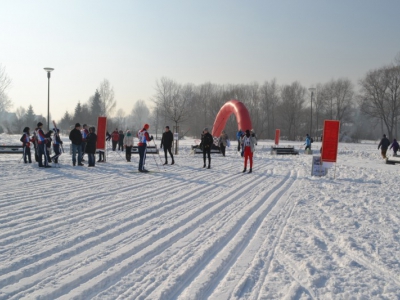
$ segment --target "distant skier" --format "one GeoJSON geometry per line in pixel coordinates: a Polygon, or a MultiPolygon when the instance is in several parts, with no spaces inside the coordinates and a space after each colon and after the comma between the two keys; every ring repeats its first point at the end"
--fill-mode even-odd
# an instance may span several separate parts
{"type": "Polygon", "coordinates": [[[126,158],[127,162],[131,162],[131,158],[133,142],[133,137],[130,131],[131,130],[127,130],[126,134],[124,137],[123,143],[126,153],[126,158]]]}
{"type": "Polygon", "coordinates": [[[138,131],[138,135],[137,136],[139,140],[138,145],[139,157],[139,163],[138,170],[139,172],[143,172],[145,173],[149,171],[144,168],[145,165],[146,155],[147,142],[153,140],[153,136],[149,136],[149,135],[147,131],[149,129],[149,125],[145,123],[142,129],[138,131]]]}
{"type": "Polygon", "coordinates": [[[381,149],[381,154],[384,160],[385,159],[387,158],[386,155],[387,150],[390,144],[390,142],[388,138],[387,138],[385,134],[384,133],[383,137],[380,142],[378,146],[378,149],[382,148],[381,149]]]}
{"type": "Polygon", "coordinates": [[[170,130],[168,125],[167,127],[166,125],[165,130],[162,136],[160,148],[164,148],[165,160],[164,166],[168,164],[168,152],[170,155],[172,160],[171,165],[175,164],[174,163],[174,158],[172,152],[173,137],[173,133],[170,130]]]}
{"type": "Polygon", "coordinates": [[[211,134],[209,133],[208,128],[204,128],[202,137],[201,142],[203,153],[203,159],[204,163],[203,168],[207,167],[206,166],[206,154],[208,158],[208,167],[206,168],[210,169],[211,167],[211,148],[213,144],[213,138],[211,134]]]}
{"type": "Polygon", "coordinates": [[[224,130],[221,133],[221,134],[219,138],[219,145],[222,155],[225,156],[225,151],[228,144],[228,138],[229,140],[228,136],[224,130]]]}
{"type": "Polygon", "coordinates": [[[81,127],[80,123],[75,123],[75,128],[70,131],[69,138],[71,141],[72,152],[72,156],[73,166],[76,166],[76,154],[78,151],[78,166],[83,166],[82,161],[82,146],[81,148],[82,141],[82,137],[80,129],[81,127]]]}
{"type": "Polygon", "coordinates": [[[393,149],[394,156],[397,156],[397,152],[399,149],[399,144],[396,139],[393,139],[393,141],[390,147],[390,149],[393,149]]]}
{"type": "Polygon", "coordinates": [[[29,127],[25,127],[23,131],[23,134],[20,140],[22,142],[23,148],[23,155],[24,163],[32,163],[31,156],[31,152],[30,145],[33,140],[34,139],[30,138],[30,129],[29,127]]]}
{"type": "Polygon", "coordinates": [[[311,139],[309,135],[310,134],[306,134],[306,139],[304,145],[306,145],[305,150],[306,152],[308,148],[310,151],[311,149],[311,139]]]}
{"type": "Polygon", "coordinates": [[[241,139],[244,133],[243,133],[242,129],[239,129],[239,130],[236,135],[236,136],[238,143],[238,152],[240,152],[241,148],[241,139]]]}
{"type": "Polygon", "coordinates": [[[83,129],[81,130],[82,140],[81,146],[82,156],[82,161],[86,161],[84,159],[86,144],[86,139],[89,132],[87,124],[83,124],[83,129]]]}
{"type": "Polygon", "coordinates": [[[123,143],[124,139],[125,136],[122,130],[120,130],[119,133],[118,148],[119,151],[124,151],[124,146],[123,148],[124,142],[123,143]]]}
{"type": "Polygon", "coordinates": [[[55,128],[53,128],[54,134],[53,146],[53,150],[55,154],[51,159],[54,163],[58,163],[58,159],[61,154],[61,150],[60,148],[63,143],[59,135],[59,129],[55,128]]]}
{"type": "Polygon", "coordinates": [[[46,146],[46,143],[48,143],[48,141],[42,129],[43,124],[40,121],[37,125],[36,135],[38,147],[38,163],[39,167],[49,168],[52,167],[48,165],[46,146]],[[42,158],[44,155],[44,165],[42,158]]]}
{"type": "Polygon", "coordinates": [[[95,133],[95,127],[90,127],[89,129],[89,133],[86,138],[87,143],[85,149],[85,151],[88,155],[88,167],[95,167],[95,156],[96,148],[97,136],[95,133]]]}
{"type": "Polygon", "coordinates": [[[249,159],[250,168],[248,173],[252,173],[253,159],[253,154],[255,149],[256,139],[250,132],[250,130],[246,130],[246,134],[242,137],[242,143],[244,150],[244,168],[243,173],[246,172],[247,168],[247,162],[249,159]]]}

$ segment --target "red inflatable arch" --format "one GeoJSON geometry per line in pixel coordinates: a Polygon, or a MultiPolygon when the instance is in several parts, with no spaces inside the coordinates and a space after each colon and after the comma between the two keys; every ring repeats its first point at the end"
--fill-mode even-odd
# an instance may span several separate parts
{"type": "Polygon", "coordinates": [[[227,121],[231,114],[235,114],[238,126],[238,129],[242,129],[244,131],[248,129],[252,129],[252,125],[249,113],[247,109],[243,103],[237,100],[230,100],[223,105],[217,115],[213,126],[212,135],[215,136],[220,136],[221,132],[225,127],[227,121]]]}

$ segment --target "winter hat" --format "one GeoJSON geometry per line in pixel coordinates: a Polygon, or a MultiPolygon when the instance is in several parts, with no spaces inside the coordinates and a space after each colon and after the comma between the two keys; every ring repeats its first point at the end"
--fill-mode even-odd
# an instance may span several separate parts
{"type": "Polygon", "coordinates": [[[203,131],[207,131],[208,133],[209,130],[206,126],[203,130],[203,131]]]}
{"type": "Polygon", "coordinates": [[[43,123],[39,122],[37,123],[37,127],[43,126],[43,123]]]}
{"type": "Polygon", "coordinates": [[[80,123],[76,123],[75,125],[75,129],[77,127],[81,127],[80,123]]]}
{"type": "Polygon", "coordinates": [[[386,137],[386,134],[383,134],[383,137],[386,137]]]}
{"type": "Polygon", "coordinates": [[[88,124],[83,124],[83,127],[86,127],[87,125],[88,124]]]}
{"type": "Polygon", "coordinates": [[[167,126],[165,128],[169,129],[171,127],[167,126]]]}
{"type": "Polygon", "coordinates": [[[23,130],[23,132],[27,132],[31,129],[29,127],[25,127],[23,130]]]}
{"type": "Polygon", "coordinates": [[[147,124],[144,124],[143,128],[147,130],[149,129],[149,124],[145,123],[147,124]]]}

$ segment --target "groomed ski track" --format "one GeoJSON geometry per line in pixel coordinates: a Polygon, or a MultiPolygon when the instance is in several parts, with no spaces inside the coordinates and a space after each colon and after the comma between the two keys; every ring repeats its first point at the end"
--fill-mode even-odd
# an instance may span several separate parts
{"type": "MultiPolygon", "coordinates": [[[[243,160],[232,150],[227,157],[213,157],[211,170],[201,168],[203,160],[198,156],[192,156],[186,151],[176,158],[177,166],[165,166],[167,171],[158,171],[153,159],[148,157],[149,167],[156,172],[146,174],[134,173],[137,162],[128,164],[113,156],[107,164],[97,164],[96,168],[68,166],[70,156],[64,156],[63,167],[59,169],[39,169],[35,166],[19,164],[17,172],[10,162],[3,162],[3,180],[7,179],[7,188],[0,191],[0,299],[271,299],[320,299],[330,295],[351,296],[363,287],[350,287],[345,284],[346,273],[356,268],[367,277],[364,281],[382,285],[387,297],[395,295],[400,285],[397,268],[387,263],[389,257],[374,253],[374,245],[371,250],[360,251],[366,247],[362,236],[355,236],[334,220],[348,214],[348,224],[353,225],[351,210],[364,211],[365,221],[376,216],[365,212],[373,205],[375,211],[380,209],[379,218],[392,221],[395,226],[400,225],[400,218],[384,208],[367,200],[357,205],[340,203],[337,199],[347,196],[354,188],[353,198],[376,193],[377,186],[384,184],[366,170],[359,173],[352,167],[345,167],[347,174],[351,173],[364,183],[362,191],[352,187],[354,182],[343,186],[329,178],[320,179],[326,195],[308,174],[310,161],[296,157],[272,157],[266,152],[260,151],[255,160],[254,174],[241,173],[243,160]],[[336,191],[338,198],[328,195],[327,190],[336,191]],[[334,205],[340,205],[338,212],[334,212],[334,205]]],[[[372,237],[380,236],[382,227],[374,232],[366,231],[372,237]]],[[[364,229],[362,221],[358,221],[357,229],[364,229]]],[[[394,244],[396,238],[387,236],[394,244]]],[[[363,292],[374,293],[366,288],[363,292]]]]}

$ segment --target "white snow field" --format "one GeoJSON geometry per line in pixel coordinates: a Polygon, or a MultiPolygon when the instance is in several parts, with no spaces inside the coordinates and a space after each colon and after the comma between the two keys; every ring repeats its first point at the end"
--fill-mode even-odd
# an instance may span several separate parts
{"type": "MultiPolygon", "coordinates": [[[[212,155],[212,169],[202,169],[202,155],[192,155],[190,149],[193,139],[181,141],[180,154],[176,156],[176,164],[158,172],[154,157],[159,164],[159,156],[147,155],[147,168],[156,172],[145,174],[137,173],[138,156],[133,155],[133,162],[128,163],[116,153],[110,153],[108,163],[97,163],[95,168],[72,167],[70,155],[61,156],[61,168],[39,169],[37,165],[19,163],[20,156],[0,154],[0,299],[285,299],[400,299],[400,226],[399,165],[385,165],[374,141],[360,144],[340,144],[335,178],[333,169],[323,178],[310,176],[312,157],[301,150],[299,156],[275,156],[270,154],[271,141],[261,141],[256,148],[253,174],[242,174],[243,160],[235,150],[235,142],[225,156],[212,155]]],[[[0,135],[0,144],[19,144],[19,136],[0,135]]],[[[302,142],[285,142],[302,149],[302,142]]],[[[69,148],[68,138],[64,137],[65,149],[69,148]]],[[[313,143],[313,149],[319,149],[319,143],[313,143]]]]}

